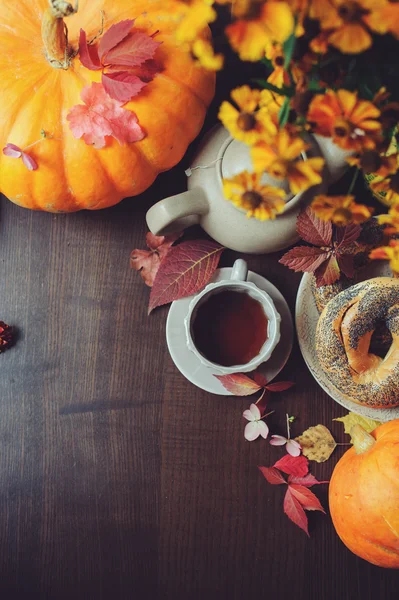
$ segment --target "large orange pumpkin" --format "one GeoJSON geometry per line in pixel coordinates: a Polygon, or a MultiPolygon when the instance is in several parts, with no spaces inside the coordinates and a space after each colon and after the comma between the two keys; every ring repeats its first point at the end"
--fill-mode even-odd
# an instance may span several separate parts
{"type": "MultiPolygon", "coordinates": [[[[183,5],[173,0],[80,0],[77,13],[67,16],[68,37],[71,50],[77,50],[80,27],[86,31],[90,40],[100,31],[103,13],[105,30],[123,19],[136,18],[135,27],[150,34],[158,30],[157,41],[163,42],[155,54],[163,69],[125,108],[134,110],[147,135],[142,141],[121,146],[115,139],[109,137],[105,148],[98,150],[73,137],[66,116],[73,105],[82,104],[80,94],[83,87],[101,79],[101,72],[85,69],[77,56],[71,60],[67,69],[54,68],[48,60],[50,55],[63,54],[65,37],[62,19],[45,25],[43,39],[41,31],[43,20],[49,20],[49,0],[2,0],[0,12],[0,151],[8,142],[23,148],[40,139],[42,130],[52,137],[31,147],[29,153],[39,165],[38,170],[31,172],[19,161],[0,154],[0,191],[17,204],[24,207],[54,212],[68,212],[83,209],[100,209],[116,204],[124,197],[136,195],[149,187],[159,173],[172,167],[182,158],[189,144],[201,130],[207,108],[214,94],[214,74],[197,67],[187,51],[176,45],[173,33],[183,5]]],[[[68,2],[52,0],[53,5],[66,6],[68,2]]]]}
{"type": "Polygon", "coordinates": [[[347,451],[337,464],[332,475],[329,491],[329,501],[331,514],[336,531],[343,542],[353,553],[378,566],[392,568],[399,568],[399,420],[394,420],[379,427],[371,434],[366,433],[359,425],[355,425],[351,432],[354,443],[354,447],[347,451]]]}

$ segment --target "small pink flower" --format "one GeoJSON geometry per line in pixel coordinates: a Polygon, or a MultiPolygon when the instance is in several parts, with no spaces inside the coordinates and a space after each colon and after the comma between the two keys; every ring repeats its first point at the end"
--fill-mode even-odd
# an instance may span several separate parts
{"type": "Polygon", "coordinates": [[[278,435],[272,435],[270,440],[270,444],[274,446],[279,446],[286,445],[286,450],[290,455],[295,457],[301,455],[301,445],[295,440],[278,435]]]}
{"type": "Polygon", "coordinates": [[[33,171],[38,169],[38,165],[36,161],[19,147],[11,143],[7,143],[3,150],[3,154],[8,157],[13,158],[22,158],[23,163],[27,169],[33,171]]]}
{"type": "Polygon", "coordinates": [[[244,432],[244,436],[246,440],[251,441],[257,439],[260,435],[265,439],[267,438],[269,431],[267,424],[263,420],[259,409],[256,404],[251,404],[249,409],[245,410],[243,413],[243,417],[250,422],[246,426],[244,432]]]}

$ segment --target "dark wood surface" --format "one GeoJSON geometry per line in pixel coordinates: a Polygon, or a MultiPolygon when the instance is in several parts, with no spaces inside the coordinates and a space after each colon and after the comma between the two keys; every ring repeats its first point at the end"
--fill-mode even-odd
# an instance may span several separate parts
{"type": "MultiPolygon", "coordinates": [[[[144,246],[146,210],[153,202],[184,189],[184,163],[161,177],[147,193],[103,212],[54,216],[26,211],[2,199],[0,217],[0,249],[1,253],[0,318],[17,328],[16,347],[0,356],[0,600],[38,599],[43,600],[253,600],[260,598],[307,600],[369,600],[398,598],[399,573],[376,568],[352,555],[336,537],[329,515],[310,514],[310,540],[283,514],[283,489],[266,484],[256,466],[272,464],[283,453],[262,440],[251,443],[244,441],[242,411],[250,405],[248,399],[223,398],[198,390],[182,377],[169,357],[165,340],[166,306],[147,317],[148,289],[128,265],[131,249],[144,246]]],[[[296,346],[282,377],[295,380],[297,386],[272,400],[271,408],[277,410],[268,422],[275,433],[284,433],[285,411],[298,417],[292,430],[295,435],[320,422],[331,428],[338,441],[347,441],[342,425],[331,420],[347,412],[328,397],[311,377],[296,346]]],[[[248,257],[249,267],[271,280],[285,295],[293,311],[299,277],[278,264],[276,254],[263,257],[248,257]]],[[[326,480],[346,447],[339,447],[327,464],[311,466],[314,475],[326,480]]],[[[321,485],[317,492],[327,510],[327,487],[321,485]]],[[[231,265],[237,254],[225,252],[221,265],[231,265]]]]}

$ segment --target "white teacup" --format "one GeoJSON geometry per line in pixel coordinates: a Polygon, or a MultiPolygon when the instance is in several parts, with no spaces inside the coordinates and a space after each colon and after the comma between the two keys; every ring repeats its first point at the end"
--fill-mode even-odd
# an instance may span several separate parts
{"type": "Polygon", "coordinates": [[[250,372],[269,359],[280,339],[280,324],[281,318],[275,307],[272,299],[266,292],[260,289],[254,284],[247,281],[248,271],[247,263],[241,259],[237,259],[234,264],[230,279],[209,284],[191,301],[187,315],[185,319],[186,340],[188,349],[193,352],[202,364],[217,372],[225,375],[240,372],[250,372]],[[220,292],[223,287],[226,290],[238,291],[247,294],[260,304],[268,321],[267,328],[267,336],[265,341],[258,354],[247,363],[228,366],[218,364],[207,359],[197,348],[192,333],[192,325],[196,317],[197,310],[203,303],[207,301],[212,294],[220,292]]]}

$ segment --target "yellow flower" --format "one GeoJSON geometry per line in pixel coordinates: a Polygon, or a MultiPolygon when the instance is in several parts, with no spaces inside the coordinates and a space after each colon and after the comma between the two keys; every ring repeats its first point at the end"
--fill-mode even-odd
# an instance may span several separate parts
{"type": "Polygon", "coordinates": [[[390,225],[384,231],[387,235],[391,235],[399,232],[399,203],[396,203],[391,206],[388,214],[383,214],[378,216],[378,222],[383,225],[390,225]]]}
{"type": "Polygon", "coordinates": [[[259,107],[267,109],[273,120],[277,121],[277,117],[280,109],[284,102],[285,98],[283,95],[277,94],[266,89],[260,92],[259,107]]]}
{"type": "Polygon", "coordinates": [[[259,104],[261,97],[261,92],[258,90],[251,90],[246,84],[244,86],[237,88],[231,92],[231,98],[239,108],[237,109],[229,102],[225,101],[221,104],[218,117],[233,137],[249,145],[253,144],[264,136],[268,137],[275,134],[277,130],[276,124],[272,120],[271,116],[266,108],[259,108],[259,104]]]}
{"type": "Polygon", "coordinates": [[[176,32],[176,37],[179,42],[192,42],[202,35],[208,24],[216,20],[217,15],[215,10],[212,8],[213,0],[194,0],[188,4],[181,4],[182,16],[176,32]]]}
{"type": "Polygon", "coordinates": [[[392,154],[388,156],[379,154],[376,150],[366,150],[363,154],[351,156],[346,158],[348,164],[362,169],[364,173],[368,174],[371,173],[377,176],[384,177],[396,172],[398,165],[398,154],[392,154]]]}
{"type": "Polygon", "coordinates": [[[345,226],[351,223],[361,223],[371,218],[374,210],[364,205],[358,204],[354,201],[354,196],[350,195],[342,196],[337,196],[317,195],[313,201],[311,206],[317,217],[325,221],[330,221],[336,225],[341,226],[345,226]]]}
{"type": "Polygon", "coordinates": [[[385,197],[384,200],[386,200],[387,204],[398,203],[399,201],[399,170],[397,172],[391,175],[380,181],[372,181],[370,184],[371,188],[376,192],[385,193],[385,197]]]}
{"type": "Polygon", "coordinates": [[[264,220],[273,219],[284,210],[285,204],[284,200],[285,194],[284,190],[268,185],[261,184],[261,175],[244,171],[233,178],[223,180],[223,189],[225,197],[234,203],[238,207],[247,211],[247,217],[254,217],[259,220],[264,220]]]}
{"type": "Polygon", "coordinates": [[[224,61],[223,55],[219,54],[215,54],[211,43],[207,40],[199,38],[200,39],[195,40],[192,46],[192,51],[193,55],[197,58],[200,65],[209,70],[213,71],[217,71],[222,69],[224,61]]]}
{"type": "Polygon", "coordinates": [[[266,2],[257,2],[249,3],[249,7],[248,12],[239,19],[226,27],[225,32],[233,49],[237,52],[242,60],[253,61],[257,61],[261,59],[265,56],[265,48],[272,41],[276,41],[282,43],[290,36],[294,28],[294,18],[291,10],[287,2],[271,1],[266,2]]]}
{"type": "Polygon", "coordinates": [[[336,92],[329,90],[324,95],[319,94],[314,97],[310,105],[307,117],[308,121],[314,124],[314,131],[324,136],[332,137],[334,142],[342,148],[359,152],[368,149],[373,149],[376,145],[381,129],[381,123],[377,120],[381,113],[371,102],[357,99],[357,93],[341,89],[336,92]]]}
{"type": "Polygon", "coordinates": [[[373,39],[370,32],[374,32],[382,34],[387,32],[389,27],[389,18],[384,12],[384,7],[388,4],[386,0],[312,0],[310,10],[310,16],[320,21],[321,30],[328,31],[328,42],[344,53],[351,54],[357,54],[366,50],[371,47],[373,39]]]}
{"type": "Polygon", "coordinates": [[[321,174],[324,164],[324,159],[317,157],[303,160],[303,154],[307,148],[307,146],[301,137],[291,135],[287,130],[280,130],[271,142],[261,141],[255,144],[252,149],[251,155],[255,171],[259,173],[266,171],[273,177],[280,180],[287,179],[289,183],[291,191],[295,194],[305,190],[314,185],[321,183],[322,179],[321,174]]]}
{"type": "Polygon", "coordinates": [[[284,68],[284,64],[285,60],[282,45],[279,43],[273,42],[275,43],[268,43],[266,46],[265,53],[266,57],[271,61],[274,68],[274,70],[269,76],[266,80],[277,87],[282,88],[284,85],[289,86],[291,82],[288,72],[284,68]]]}
{"type": "Polygon", "coordinates": [[[328,32],[321,31],[321,33],[311,40],[309,46],[312,52],[319,54],[324,54],[328,51],[329,41],[329,36],[328,32]]]}
{"type": "Polygon", "coordinates": [[[393,272],[399,274],[399,240],[391,240],[389,246],[377,248],[372,251],[369,256],[372,259],[377,259],[390,260],[390,266],[393,272]]]}

